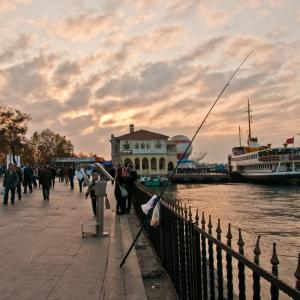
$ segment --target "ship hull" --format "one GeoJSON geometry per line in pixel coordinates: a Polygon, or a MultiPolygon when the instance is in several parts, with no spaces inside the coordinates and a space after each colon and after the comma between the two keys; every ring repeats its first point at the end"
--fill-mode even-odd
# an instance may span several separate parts
{"type": "Polygon", "coordinates": [[[300,174],[290,173],[292,174],[240,174],[241,178],[242,178],[248,181],[258,182],[267,183],[300,183],[300,174]]]}

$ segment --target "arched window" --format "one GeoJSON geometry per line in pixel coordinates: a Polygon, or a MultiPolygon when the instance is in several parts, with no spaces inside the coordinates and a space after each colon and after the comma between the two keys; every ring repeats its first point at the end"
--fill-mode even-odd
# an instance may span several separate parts
{"type": "Polygon", "coordinates": [[[159,161],[159,170],[164,170],[165,168],[165,159],[164,158],[160,158],[159,161]]]}
{"type": "Polygon", "coordinates": [[[173,171],[174,169],[173,161],[172,163],[171,160],[168,164],[168,171],[173,171]]]}
{"type": "Polygon", "coordinates": [[[141,149],[144,149],[145,148],[145,144],[143,142],[141,145],[141,149]]]}
{"type": "Polygon", "coordinates": [[[162,147],[162,145],[158,140],[155,145],[155,146],[157,149],[161,149],[162,147]]]}
{"type": "Polygon", "coordinates": [[[142,163],[142,169],[144,170],[148,170],[149,168],[149,163],[147,158],[143,158],[142,163]]]}
{"type": "Polygon", "coordinates": [[[124,162],[125,167],[126,166],[131,165],[133,165],[132,161],[128,158],[126,158],[124,162]]]}
{"type": "Polygon", "coordinates": [[[146,146],[148,150],[149,148],[150,150],[150,144],[148,142],[146,146]]]}
{"type": "Polygon", "coordinates": [[[157,170],[157,159],[156,158],[152,158],[151,161],[151,169],[153,170],[157,170]]]}
{"type": "Polygon", "coordinates": [[[137,142],[135,145],[135,149],[139,149],[139,144],[137,142]]]}
{"type": "Polygon", "coordinates": [[[141,159],[137,158],[135,160],[135,170],[140,170],[140,160],[141,159]]]}

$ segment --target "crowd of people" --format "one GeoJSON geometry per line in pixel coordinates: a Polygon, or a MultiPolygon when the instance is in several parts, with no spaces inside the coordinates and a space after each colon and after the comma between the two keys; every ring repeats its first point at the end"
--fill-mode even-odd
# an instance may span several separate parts
{"type": "MultiPolygon", "coordinates": [[[[78,182],[79,192],[82,194],[83,186],[87,185],[86,198],[90,197],[92,204],[93,213],[96,215],[96,205],[95,184],[99,179],[99,177],[96,169],[90,167],[84,168],[78,166],[77,168],[69,167],[56,168],[50,165],[45,165],[41,167],[35,167],[28,165],[20,167],[10,163],[7,170],[2,166],[0,169],[0,179],[2,175],[4,175],[3,184],[3,206],[7,206],[9,197],[12,206],[15,202],[15,195],[17,192],[18,200],[22,200],[22,194],[31,193],[36,189],[42,187],[42,195],[44,201],[49,201],[50,197],[50,190],[55,187],[55,181],[57,177],[59,182],[63,182],[67,185],[69,185],[72,191],[74,188],[74,178],[76,177],[78,182]]],[[[118,166],[116,170],[112,170],[110,171],[115,183],[114,193],[116,200],[116,214],[120,215],[125,214],[130,212],[132,204],[132,199],[134,183],[137,179],[137,174],[131,165],[129,165],[124,167],[118,166]]],[[[107,180],[105,177],[101,176],[100,180],[107,180]]]]}

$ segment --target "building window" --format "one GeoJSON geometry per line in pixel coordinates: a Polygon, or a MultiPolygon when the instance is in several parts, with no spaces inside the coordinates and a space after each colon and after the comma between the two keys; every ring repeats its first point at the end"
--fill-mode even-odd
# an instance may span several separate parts
{"type": "Polygon", "coordinates": [[[139,144],[137,142],[135,145],[135,149],[139,149],[139,144]]]}
{"type": "Polygon", "coordinates": [[[168,171],[173,171],[174,169],[174,167],[173,162],[169,162],[168,165],[168,171]]]}
{"type": "Polygon", "coordinates": [[[141,149],[145,149],[145,144],[143,142],[141,145],[141,149]]]}
{"type": "Polygon", "coordinates": [[[161,149],[162,148],[162,144],[159,142],[158,141],[155,145],[155,146],[157,149],[161,149]]]}
{"type": "Polygon", "coordinates": [[[123,149],[125,150],[129,150],[130,148],[130,146],[127,140],[124,145],[123,143],[123,149]]]}
{"type": "Polygon", "coordinates": [[[142,169],[144,170],[148,170],[149,168],[149,163],[147,158],[143,158],[142,163],[142,169]]]}
{"type": "Polygon", "coordinates": [[[137,158],[135,160],[135,170],[140,170],[140,160],[141,159],[137,158]]]}
{"type": "Polygon", "coordinates": [[[156,158],[152,158],[151,161],[151,169],[153,170],[157,170],[157,159],[156,158]]]}
{"type": "Polygon", "coordinates": [[[159,170],[164,170],[165,168],[165,159],[164,158],[160,158],[159,161],[159,170]]]}
{"type": "Polygon", "coordinates": [[[150,150],[150,144],[148,142],[146,146],[148,150],[149,148],[150,150]]]}

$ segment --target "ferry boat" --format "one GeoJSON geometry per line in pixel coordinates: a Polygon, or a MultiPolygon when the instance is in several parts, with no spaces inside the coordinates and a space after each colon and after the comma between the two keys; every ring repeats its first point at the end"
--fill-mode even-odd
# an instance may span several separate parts
{"type": "Polygon", "coordinates": [[[231,174],[236,175],[249,180],[265,182],[280,182],[282,183],[292,181],[300,182],[300,147],[288,147],[288,143],[285,143],[283,147],[272,148],[270,143],[266,146],[260,146],[257,137],[251,137],[251,122],[250,105],[248,99],[248,117],[249,133],[247,146],[241,146],[241,137],[240,140],[240,146],[232,148],[232,153],[228,157],[229,170],[231,174]]]}

